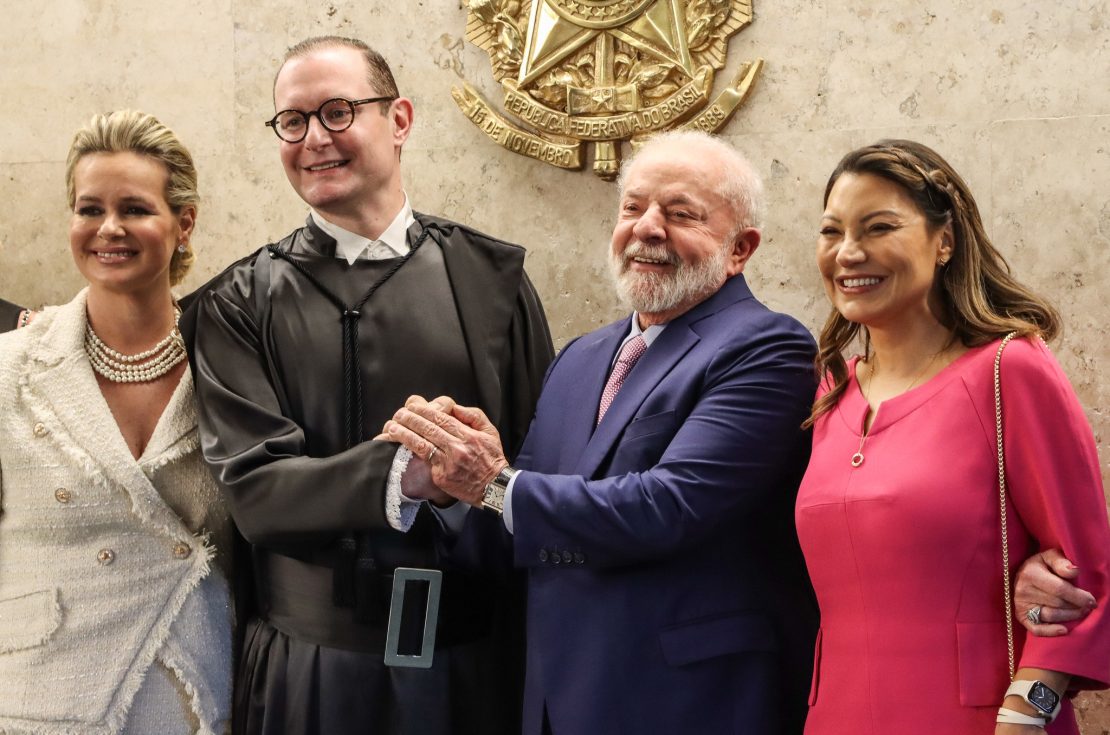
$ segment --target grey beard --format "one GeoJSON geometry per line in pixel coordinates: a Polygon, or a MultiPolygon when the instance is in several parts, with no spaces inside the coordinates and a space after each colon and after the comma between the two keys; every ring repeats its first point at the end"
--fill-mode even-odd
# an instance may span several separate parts
{"type": "Polygon", "coordinates": [[[671,311],[679,307],[698,303],[717,291],[726,278],[725,271],[730,248],[721,245],[712,255],[692,264],[681,261],[664,246],[650,246],[640,242],[630,244],[621,254],[612,254],[610,261],[610,273],[619,297],[624,304],[639,313],[651,314],[671,311]],[[628,270],[628,263],[636,256],[664,260],[675,266],[673,274],[641,273],[628,270]]]}

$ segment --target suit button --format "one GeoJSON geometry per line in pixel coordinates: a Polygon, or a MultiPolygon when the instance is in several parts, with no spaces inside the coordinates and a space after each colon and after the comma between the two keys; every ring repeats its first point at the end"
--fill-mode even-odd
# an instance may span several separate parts
{"type": "Polygon", "coordinates": [[[34,424],[33,431],[33,435],[37,438],[44,438],[49,432],[49,430],[43,423],[39,422],[34,424]]]}
{"type": "Polygon", "coordinates": [[[561,564],[562,558],[558,550],[553,550],[550,556],[551,562],[556,565],[561,564]]]}
{"type": "Polygon", "coordinates": [[[541,563],[546,563],[549,558],[548,550],[541,548],[538,553],[538,557],[541,563]]]}
{"type": "Polygon", "coordinates": [[[189,557],[192,551],[191,547],[187,544],[183,542],[177,542],[173,548],[173,554],[175,558],[183,560],[189,557]]]}
{"type": "Polygon", "coordinates": [[[577,564],[584,564],[585,560],[585,555],[581,552],[574,552],[574,562],[577,564]]]}
{"type": "Polygon", "coordinates": [[[97,554],[97,560],[102,565],[110,565],[115,560],[115,553],[113,550],[105,548],[100,550],[97,554]]]}
{"type": "Polygon", "coordinates": [[[65,488],[57,488],[54,493],[54,496],[57,502],[65,504],[70,503],[72,496],[69,490],[65,488]]]}
{"type": "Polygon", "coordinates": [[[562,553],[562,561],[568,564],[572,562],[573,558],[572,553],[568,550],[564,550],[562,553]]]}

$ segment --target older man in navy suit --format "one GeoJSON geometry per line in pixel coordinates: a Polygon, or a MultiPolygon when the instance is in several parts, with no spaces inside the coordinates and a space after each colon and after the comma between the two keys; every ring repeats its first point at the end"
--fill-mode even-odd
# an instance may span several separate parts
{"type": "Polygon", "coordinates": [[[464,502],[441,510],[444,523],[459,532],[455,550],[481,547],[463,540],[476,513],[502,512],[517,566],[528,570],[527,667],[523,730],[526,735],[713,734],[780,735],[802,731],[817,616],[792,525],[795,490],[808,456],[808,437],[800,429],[814,396],[813,340],[797,320],[770,311],[752,296],[742,272],[760,243],[761,182],[751,166],[730,145],[704,134],[683,131],[655,138],[625,168],[611,254],[617,290],[634,314],[567,344],[550,369],[523,450],[510,467],[494,429],[480,412],[441,397],[430,403],[414,396],[386,427],[386,434],[430,461],[434,503],[464,502]]]}

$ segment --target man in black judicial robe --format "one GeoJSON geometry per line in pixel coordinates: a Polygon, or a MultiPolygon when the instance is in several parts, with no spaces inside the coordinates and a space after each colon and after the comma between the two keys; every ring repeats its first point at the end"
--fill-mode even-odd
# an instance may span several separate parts
{"type": "MultiPolygon", "coordinates": [[[[410,394],[458,396],[482,406],[517,447],[524,436],[552,350],[542,307],[523,270],[524,250],[444,219],[412,213],[401,185],[399,153],[412,124],[412,104],[399,96],[385,61],[356,40],[311,39],[291,48],[275,82],[276,127],[287,177],[312,210],[306,226],[234,264],[206,287],[181,322],[192,351],[203,453],[228,494],[234,518],[249,547],[254,581],[236,685],[236,733],[388,733],[392,735],[498,735],[518,732],[523,663],[519,580],[508,569],[463,572],[445,562],[447,543],[481,543],[482,525],[498,519],[468,513],[473,533],[451,542],[428,507],[407,499],[428,480],[426,463],[391,442],[371,440],[410,394]],[[427,669],[385,666],[382,657],[394,568],[441,569],[444,574],[433,666],[427,669]]],[[[421,634],[419,602],[405,609],[404,644],[421,634]]]]}
{"type": "Polygon", "coordinates": [[[10,331],[16,328],[19,317],[23,310],[23,308],[17,305],[4,300],[0,298],[0,332],[10,331]]]}

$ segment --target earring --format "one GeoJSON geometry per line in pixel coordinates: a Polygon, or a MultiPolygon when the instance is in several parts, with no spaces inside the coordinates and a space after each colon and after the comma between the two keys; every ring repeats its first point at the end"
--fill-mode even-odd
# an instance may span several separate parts
{"type": "Polygon", "coordinates": [[[177,251],[182,254],[186,253],[187,247],[187,246],[185,242],[181,242],[177,247],[177,251]]]}
{"type": "Polygon", "coordinates": [[[949,261],[949,257],[942,257],[937,259],[937,264],[940,268],[946,266],[949,261]]]}

